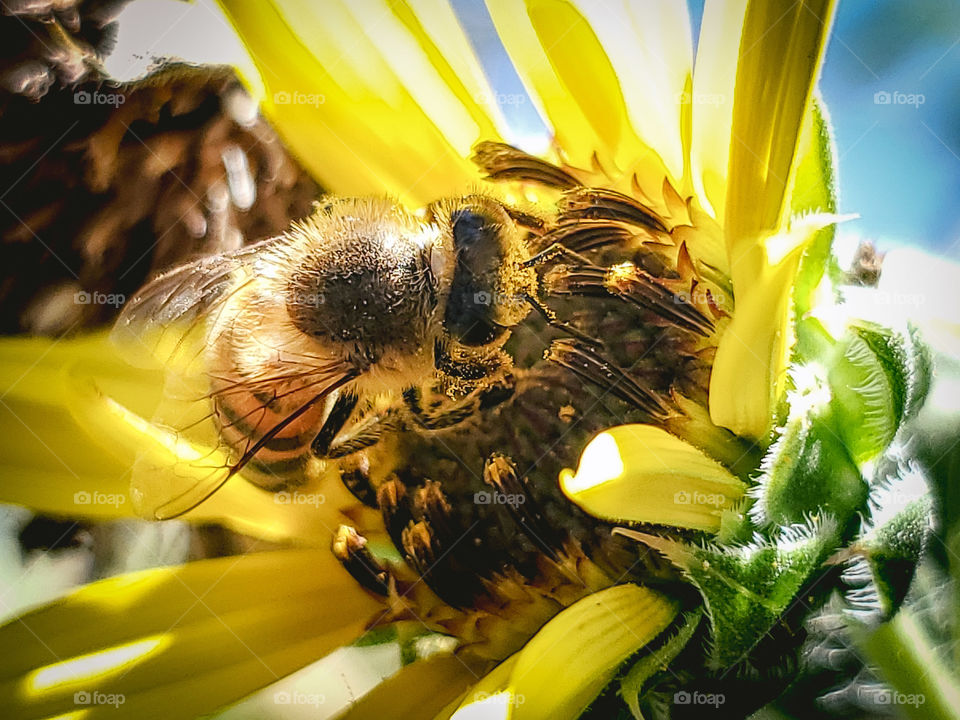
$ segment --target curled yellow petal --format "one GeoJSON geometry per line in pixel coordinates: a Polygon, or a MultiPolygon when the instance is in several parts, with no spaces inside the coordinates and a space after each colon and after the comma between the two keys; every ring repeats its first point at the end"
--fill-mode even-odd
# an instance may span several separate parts
{"type": "Polygon", "coordinates": [[[577,718],[612,679],[621,663],[660,635],[677,617],[680,608],[676,601],[648,588],[628,584],[612,587],[592,594],[563,611],[549,622],[520,650],[496,668],[470,691],[452,717],[458,720],[499,718],[569,720],[577,718]]]}
{"type": "Polygon", "coordinates": [[[846,218],[834,215],[811,215],[798,221],[785,233],[769,238],[761,249],[761,270],[749,285],[738,291],[734,316],[721,337],[711,374],[709,392],[709,409],[712,422],[750,439],[763,439],[770,429],[776,404],[783,395],[790,351],[794,340],[791,301],[795,281],[802,256],[822,228],[846,218]]]}
{"type": "Polygon", "coordinates": [[[745,485],[724,467],[694,447],[659,428],[647,425],[634,424],[614,427],[596,436],[585,448],[577,472],[566,470],[561,474],[560,483],[565,494],[588,513],[611,521],[658,524],[715,532],[719,530],[722,516],[740,500],[745,490],[745,485]]]}

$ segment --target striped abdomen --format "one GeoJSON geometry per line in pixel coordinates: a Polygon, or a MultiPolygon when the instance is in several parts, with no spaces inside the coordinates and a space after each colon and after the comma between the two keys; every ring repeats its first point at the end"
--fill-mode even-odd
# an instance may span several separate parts
{"type": "Polygon", "coordinates": [[[214,416],[222,440],[230,449],[235,463],[247,458],[241,472],[245,479],[267,490],[278,491],[301,484],[304,480],[305,465],[311,454],[311,442],[322,425],[331,396],[309,380],[280,378],[270,382],[244,375],[232,357],[229,343],[222,343],[217,353],[222,367],[228,370],[213,377],[211,384],[214,416]]]}

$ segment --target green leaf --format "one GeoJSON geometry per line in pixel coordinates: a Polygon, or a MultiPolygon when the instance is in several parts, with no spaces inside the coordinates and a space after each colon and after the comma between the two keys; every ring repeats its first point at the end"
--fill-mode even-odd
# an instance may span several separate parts
{"type": "MultiPolygon", "coordinates": [[[[868,661],[877,666],[880,674],[892,687],[897,696],[896,707],[912,720],[960,720],[960,687],[955,676],[944,666],[926,634],[908,611],[901,611],[894,619],[874,629],[858,628],[851,634],[868,661]]],[[[894,699],[889,693],[883,703],[888,708],[894,699]]]]}
{"type": "MultiPolygon", "coordinates": [[[[870,531],[856,546],[856,550],[863,555],[870,568],[874,585],[880,601],[882,614],[888,618],[896,612],[903,602],[914,576],[930,534],[932,518],[932,507],[929,498],[922,498],[909,504],[887,521],[870,531]]],[[[882,493],[877,501],[882,504],[884,500],[882,493]]]]}

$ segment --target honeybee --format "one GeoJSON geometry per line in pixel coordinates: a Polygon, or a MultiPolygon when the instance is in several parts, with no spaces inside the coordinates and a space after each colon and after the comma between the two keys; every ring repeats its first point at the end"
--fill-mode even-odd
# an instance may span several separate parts
{"type": "Polygon", "coordinates": [[[189,487],[139,488],[138,501],[150,504],[159,520],[177,516],[196,506],[236,473],[267,490],[283,490],[298,482],[309,457],[336,458],[373,443],[388,424],[386,417],[369,417],[376,406],[404,403],[407,417],[435,427],[460,418],[474,400],[470,391],[507,371],[511,363],[501,349],[511,330],[528,312],[537,287],[524,236],[505,205],[480,194],[440,201],[415,214],[387,199],[330,199],[317,205],[315,213],[280,235],[241,250],[200,259],[156,278],[132,298],[114,328],[114,338],[122,347],[145,348],[171,372],[159,421],[199,444],[205,441],[218,452],[194,459],[189,487]],[[428,417],[418,401],[420,386],[438,380],[462,401],[445,410],[445,417],[428,417]],[[198,435],[207,416],[213,419],[218,437],[198,435]]]}
{"type": "MultiPolygon", "coordinates": [[[[168,370],[156,424],[171,430],[183,462],[171,470],[143,460],[134,471],[134,501],[157,519],[176,517],[201,503],[236,474],[270,492],[289,489],[303,481],[308,463],[320,459],[339,467],[341,478],[358,500],[380,510],[385,530],[415,574],[378,565],[353,527],[339,528],[332,549],[359,582],[386,597],[433,592],[450,606],[501,615],[516,599],[516,582],[540,588],[500,641],[470,641],[480,657],[500,658],[554,612],[590,590],[635,577],[675,579],[664,560],[620,537],[564,499],[557,482],[560,468],[574,464],[589,436],[615,423],[664,420],[673,412],[668,395],[680,377],[696,385],[696,342],[688,359],[677,348],[713,332],[712,318],[699,306],[676,301],[678,289],[689,293],[690,281],[656,259],[649,246],[674,248],[666,221],[638,199],[612,189],[587,187],[574,174],[505,145],[483,142],[474,157],[491,179],[538,183],[561,197],[554,211],[534,212],[481,193],[436,201],[416,213],[385,199],[328,199],[282,235],[231,253],[202,258],[153,280],[126,305],[114,330],[115,338],[168,370]],[[655,352],[663,338],[682,364],[658,363],[655,352]],[[387,436],[395,447],[389,462],[376,453],[387,436]],[[568,322],[553,308],[559,302],[570,312],[568,322]]],[[[478,622],[476,616],[435,616],[427,599],[415,617],[464,638],[478,622]]]]}

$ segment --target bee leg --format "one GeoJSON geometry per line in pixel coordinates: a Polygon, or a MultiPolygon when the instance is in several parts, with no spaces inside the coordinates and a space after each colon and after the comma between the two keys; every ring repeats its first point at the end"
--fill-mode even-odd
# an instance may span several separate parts
{"type": "Polygon", "coordinates": [[[427,430],[437,430],[451,427],[468,419],[480,410],[491,408],[504,402],[512,396],[514,391],[513,376],[508,374],[497,382],[472,392],[463,400],[440,408],[435,412],[428,412],[422,405],[422,393],[419,387],[411,387],[403,393],[403,399],[413,421],[418,426],[427,430]]]}
{"type": "Polygon", "coordinates": [[[542,236],[545,231],[545,224],[544,220],[536,216],[508,206],[504,205],[504,210],[517,225],[526,228],[529,232],[536,237],[542,236]]]}
{"type": "Polygon", "coordinates": [[[320,429],[311,444],[311,450],[317,457],[322,458],[326,457],[334,439],[341,430],[355,409],[358,399],[356,395],[350,394],[340,394],[337,398],[320,429]]]}
{"type": "Polygon", "coordinates": [[[576,339],[593,346],[598,347],[602,346],[602,342],[584,333],[571,325],[560,320],[556,315],[553,310],[546,306],[541,301],[529,294],[524,294],[525,299],[545,320],[549,325],[557,329],[570,334],[576,339]]]}
{"type": "Polygon", "coordinates": [[[371,416],[356,424],[342,438],[338,436],[355,409],[359,398],[351,394],[338,397],[326,420],[311,444],[311,450],[316,457],[333,459],[343,457],[375,444],[380,438],[385,430],[393,427],[392,417],[389,413],[382,415],[371,416]]]}
{"type": "Polygon", "coordinates": [[[378,508],[375,490],[371,482],[370,473],[370,463],[368,457],[364,454],[360,453],[342,459],[338,464],[341,482],[355,498],[365,505],[374,509],[378,508]]]}
{"type": "Polygon", "coordinates": [[[389,594],[389,571],[377,562],[367,547],[367,540],[357,532],[355,528],[345,525],[339,525],[332,542],[332,551],[334,555],[357,582],[372,592],[385,597],[389,594]]]}
{"type": "Polygon", "coordinates": [[[451,427],[462,422],[474,414],[479,407],[479,400],[476,393],[472,393],[463,400],[453,404],[434,413],[430,413],[422,407],[422,394],[419,388],[413,387],[403,392],[403,399],[413,421],[420,427],[427,430],[436,430],[451,427]]]}
{"type": "Polygon", "coordinates": [[[447,346],[438,340],[435,345],[434,354],[434,360],[435,368],[443,375],[453,380],[474,386],[497,375],[512,366],[512,362],[508,356],[500,350],[482,357],[472,357],[466,354],[453,354],[447,346]]]}
{"type": "Polygon", "coordinates": [[[326,457],[333,459],[345,457],[376,444],[386,432],[395,429],[398,425],[395,413],[389,411],[385,413],[368,416],[354,426],[342,436],[333,441],[327,450],[326,457]]]}
{"type": "Polygon", "coordinates": [[[586,266],[593,266],[594,264],[582,255],[558,242],[555,242],[523,262],[523,267],[535,267],[549,262],[559,257],[564,257],[569,260],[573,260],[576,264],[586,266]]]}

